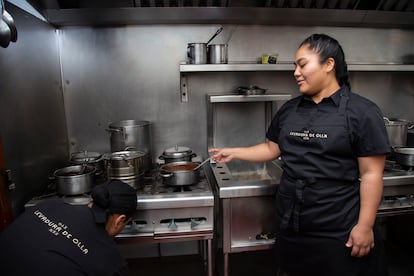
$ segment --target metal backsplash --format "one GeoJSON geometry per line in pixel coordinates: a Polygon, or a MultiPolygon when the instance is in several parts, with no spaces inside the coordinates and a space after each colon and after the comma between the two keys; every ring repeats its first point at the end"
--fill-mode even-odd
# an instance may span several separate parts
{"type": "MultiPolygon", "coordinates": [[[[219,26],[179,25],[162,25],[160,26],[131,26],[115,28],[67,27],[60,30],[60,41],[62,58],[65,103],[71,151],[84,150],[109,151],[109,135],[105,130],[109,122],[126,119],[148,120],[153,123],[154,151],[154,158],[158,157],[164,149],[177,144],[188,146],[205,157],[207,149],[206,104],[206,94],[225,94],[234,93],[238,86],[257,85],[268,89],[268,93],[286,93],[297,94],[297,88],[293,76],[293,63],[291,72],[217,72],[187,73],[189,102],[185,103],[181,102],[179,90],[179,63],[186,60],[186,43],[207,41],[219,26]]],[[[333,35],[341,42],[345,50],[349,63],[402,63],[404,58],[412,54],[411,46],[414,41],[414,32],[401,30],[363,29],[322,27],[316,28],[264,26],[247,26],[225,25],[224,30],[212,43],[229,43],[229,62],[255,62],[263,53],[278,52],[280,61],[292,61],[297,47],[304,38],[314,32],[322,32],[333,35]]],[[[378,73],[366,72],[352,72],[350,78],[355,91],[376,101],[387,115],[414,119],[412,106],[414,90],[412,72],[382,72],[378,73]]],[[[242,137],[243,133],[234,133],[234,136],[242,137]]]]}

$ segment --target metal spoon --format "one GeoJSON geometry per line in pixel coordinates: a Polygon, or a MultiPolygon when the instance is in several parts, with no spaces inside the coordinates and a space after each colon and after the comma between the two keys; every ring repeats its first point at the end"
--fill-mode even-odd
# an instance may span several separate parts
{"type": "Polygon", "coordinates": [[[192,170],[195,171],[201,167],[212,158],[210,157],[208,158],[201,163],[192,170]]]}

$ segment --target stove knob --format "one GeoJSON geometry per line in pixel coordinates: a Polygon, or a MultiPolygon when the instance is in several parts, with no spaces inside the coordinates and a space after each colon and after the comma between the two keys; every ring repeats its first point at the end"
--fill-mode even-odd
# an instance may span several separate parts
{"type": "Polygon", "coordinates": [[[173,218],[168,226],[169,229],[172,230],[177,230],[178,227],[177,226],[173,218]]]}
{"type": "Polygon", "coordinates": [[[201,223],[200,222],[193,218],[191,220],[191,228],[192,230],[197,226],[201,223]]]}

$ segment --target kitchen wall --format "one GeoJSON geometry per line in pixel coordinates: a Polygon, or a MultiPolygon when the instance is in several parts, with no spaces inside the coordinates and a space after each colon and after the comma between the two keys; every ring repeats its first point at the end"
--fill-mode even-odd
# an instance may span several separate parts
{"type": "MultiPolygon", "coordinates": [[[[293,76],[293,63],[291,72],[208,72],[187,74],[189,101],[181,103],[179,63],[186,60],[186,48],[188,42],[206,42],[220,26],[216,25],[151,25],[149,26],[128,26],[108,28],[80,27],[63,27],[58,34],[62,57],[63,87],[70,145],[70,151],[91,150],[104,152],[110,150],[109,135],[105,130],[109,122],[127,119],[148,120],[153,123],[154,157],[158,157],[164,149],[177,144],[188,146],[201,155],[206,156],[207,147],[206,108],[206,94],[225,94],[234,93],[238,86],[257,85],[268,89],[268,93],[286,93],[297,94],[297,88],[293,76]]],[[[273,26],[246,25],[224,25],[224,30],[212,43],[229,43],[229,62],[256,62],[263,53],[279,53],[279,61],[292,62],[298,45],[305,37],[315,32],[322,32],[334,36],[342,43],[349,63],[405,63],[413,54],[411,46],[414,41],[414,32],[410,30],[353,28],[273,26]]],[[[351,82],[355,91],[370,98],[379,104],[386,115],[413,120],[414,86],[411,72],[351,72],[351,82]]]]}
{"type": "MultiPolygon", "coordinates": [[[[15,17],[20,39],[6,49],[0,48],[0,129],[6,153],[6,161],[12,170],[17,189],[14,193],[15,203],[18,207],[37,190],[49,183],[48,177],[54,170],[67,165],[69,152],[84,150],[106,152],[110,150],[109,133],[105,130],[109,123],[125,119],[147,120],[153,123],[154,160],[167,148],[177,144],[190,147],[201,156],[207,156],[206,94],[232,94],[238,86],[254,84],[268,89],[268,93],[290,93],[297,96],[297,88],[291,72],[226,72],[188,73],[189,102],[181,102],[179,63],[186,60],[186,48],[188,42],[206,42],[220,26],[207,24],[193,25],[142,25],[111,27],[63,27],[57,30],[51,26],[9,5],[8,10],[15,17]]],[[[224,25],[224,30],[212,43],[229,43],[229,62],[254,62],[264,53],[279,53],[279,61],[291,62],[298,44],[307,36],[315,32],[323,32],[334,36],[342,43],[349,63],[390,63],[413,62],[414,30],[331,27],[302,27],[259,25],[224,25]]],[[[414,121],[414,81],[411,72],[351,72],[351,83],[354,91],[370,98],[379,104],[385,115],[414,121]]]]}

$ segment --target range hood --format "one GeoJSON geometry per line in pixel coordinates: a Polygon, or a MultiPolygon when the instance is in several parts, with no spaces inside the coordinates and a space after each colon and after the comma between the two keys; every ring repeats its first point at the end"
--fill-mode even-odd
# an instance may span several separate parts
{"type": "Polygon", "coordinates": [[[119,25],[152,24],[262,24],[283,25],[328,26],[370,27],[381,28],[414,28],[414,1],[410,0],[27,0],[46,18],[49,23],[56,26],[79,25],[119,25]]]}

